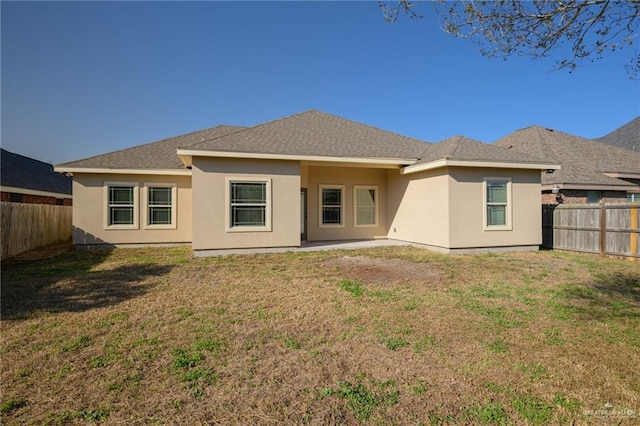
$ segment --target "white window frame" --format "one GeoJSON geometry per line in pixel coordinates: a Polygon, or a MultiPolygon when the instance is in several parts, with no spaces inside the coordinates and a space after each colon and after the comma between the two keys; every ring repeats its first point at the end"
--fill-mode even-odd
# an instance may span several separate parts
{"type": "Polygon", "coordinates": [[[177,183],[145,182],[143,186],[143,212],[142,216],[144,229],[176,229],[177,225],[176,221],[177,217],[177,183]],[[149,203],[149,188],[171,188],[171,224],[149,224],[150,218],[149,211],[151,206],[149,203]]]}
{"type": "Polygon", "coordinates": [[[483,180],[483,199],[482,203],[483,213],[483,230],[488,231],[497,231],[512,230],[512,182],[511,178],[501,177],[485,177],[483,180]],[[497,182],[506,183],[507,201],[505,211],[505,225],[489,225],[488,222],[487,208],[489,204],[487,200],[487,187],[490,182],[497,182]]]}
{"type": "Polygon", "coordinates": [[[243,177],[227,177],[225,181],[225,200],[226,204],[225,213],[225,226],[226,232],[234,233],[237,232],[270,232],[272,229],[272,181],[270,177],[252,176],[245,176],[243,177]],[[232,219],[231,188],[232,183],[262,183],[266,184],[265,215],[265,226],[232,226],[231,219],[232,219]]]}
{"type": "Polygon", "coordinates": [[[319,185],[318,197],[319,201],[318,203],[319,209],[318,224],[319,228],[345,228],[345,185],[323,184],[319,185]],[[334,224],[323,224],[323,189],[340,189],[341,193],[340,210],[340,223],[334,224]]]}
{"type": "Polygon", "coordinates": [[[354,185],[353,190],[354,217],[354,227],[378,227],[379,198],[378,186],[368,185],[354,185]],[[374,190],[374,224],[358,224],[358,199],[357,194],[358,190],[374,190]]]}
{"type": "Polygon", "coordinates": [[[132,182],[106,181],[103,183],[104,201],[104,229],[109,230],[116,230],[120,229],[124,230],[139,229],[139,182],[132,182]],[[110,224],[110,218],[111,206],[109,202],[110,198],[110,187],[133,187],[133,224],[126,224],[114,225],[110,224]]]}

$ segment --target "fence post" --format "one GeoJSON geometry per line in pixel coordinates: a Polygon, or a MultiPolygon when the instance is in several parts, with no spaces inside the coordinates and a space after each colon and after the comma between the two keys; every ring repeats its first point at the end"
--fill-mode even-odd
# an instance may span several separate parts
{"type": "Polygon", "coordinates": [[[630,207],[630,255],[629,260],[634,261],[636,260],[636,258],[638,247],[638,234],[637,230],[640,228],[640,224],[638,221],[638,209],[633,205],[636,203],[632,203],[630,207]]]}
{"type": "Polygon", "coordinates": [[[600,212],[600,255],[604,256],[606,253],[606,207],[604,203],[601,203],[600,212]]]}

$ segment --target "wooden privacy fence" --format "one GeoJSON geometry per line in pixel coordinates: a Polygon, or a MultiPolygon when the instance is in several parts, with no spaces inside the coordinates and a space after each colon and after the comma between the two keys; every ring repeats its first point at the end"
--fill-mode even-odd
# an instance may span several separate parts
{"type": "Polygon", "coordinates": [[[46,204],[29,204],[6,202],[1,202],[1,259],[3,260],[21,253],[41,247],[70,241],[72,236],[72,207],[46,204]]]}
{"type": "Polygon", "coordinates": [[[628,257],[632,259],[640,258],[639,244],[640,232],[640,205],[633,204],[599,205],[543,205],[543,247],[554,249],[576,251],[628,257]]]}

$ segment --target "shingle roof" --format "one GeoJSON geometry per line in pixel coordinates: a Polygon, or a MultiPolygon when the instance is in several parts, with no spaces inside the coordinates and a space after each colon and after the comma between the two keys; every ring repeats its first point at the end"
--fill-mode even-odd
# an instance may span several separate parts
{"type": "Polygon", "coordinates": [[[543,160],[520,152],[505,149],[461,136],[457,136],[432,144],[426,149],[421,158],[416,164],[426,163],[442,159],[452,159],[466,161],[488,161],[503,162],[534,163],[539,164],[544,162],[543,160]]]}
{"type": "Polygon", "coordinates": [[[393,158],[418,159],[426,146],[425,142],[393,133],[315,110],[312,110],[262,124],[228,135],[190,146],[189,150],[297,155],[304,156],[351,157],[378,158],[393,158]]]}
{"type": "Polygon", "coordinates": [[[595,139],[596,141],[621,147],[640,153],[640,116],[636,118],[617,129],[605,136],[595,139]]]}
{"type": "Polygon", "coordinates": [[[602,173],[621,173],[640,174],[640,154],[624,149],[562,132],[536,126],[532,126],[512,133],[496,141],[493,145],[539,157],[547,161],[560,163],[563,168],[552,174],[543,174],[542,183],[547,184],[617,185],[634,186],[627,182],[619,179],[606,176],[602,173]]]}
{"type": "Polygon", "coordinates": [[[117,169],[186,169],[176,153],[177,148],[187,146],[242,130],[243,127],[221,125],[219,126],[182,135],[101,155],[56,165],[59,169],[70,168],[94,168],[117,169]]]}
{"type": "Polygon", "coordinates": [[[17,154],[1,149],[0,154],[0,183],[5,186],[71,195],[72,191],[72,179],[62,174],[54,172],[51,164],[17,154]]]}

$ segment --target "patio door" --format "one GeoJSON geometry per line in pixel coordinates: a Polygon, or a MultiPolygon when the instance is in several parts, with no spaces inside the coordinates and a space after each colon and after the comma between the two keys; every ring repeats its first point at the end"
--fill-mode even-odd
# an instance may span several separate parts
{"type": "Polygon", "coordinates": [[[301,237],[301,241],[307,241],[307,188],[301,188],[300,199],[300,221],[301,237]]]}

